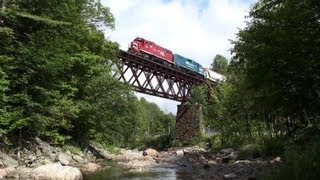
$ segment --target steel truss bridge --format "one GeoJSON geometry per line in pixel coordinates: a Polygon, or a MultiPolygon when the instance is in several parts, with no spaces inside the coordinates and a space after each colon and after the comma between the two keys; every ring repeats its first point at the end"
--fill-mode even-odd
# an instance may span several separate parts
{"type": "Polygon", "coordinates": [[[121,49],[118,55],[120,62],[113,62],[113,67],[116,67],[114,75],[118,80],[131,85],[135,88],[135,91],[142,93],[164,98],[182,102],[186,101],[190,95],[193,85],[198,84],[204,83],[205,80],[201,77],[191,73],[188,73],[179,68],[166,65],[157,62],[122,50],[121,49]]]}

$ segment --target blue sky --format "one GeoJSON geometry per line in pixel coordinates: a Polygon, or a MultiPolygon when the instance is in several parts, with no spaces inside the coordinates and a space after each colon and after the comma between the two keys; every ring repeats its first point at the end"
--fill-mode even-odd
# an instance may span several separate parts
{"type": "MultiPolygon", "coordinates": [[[[103,4],[109,7],[115,18],[116,28],[114,31],[107,30],[105,33],[108,38],[119,43],[121,49],[126,50],[130,42],[137,36],[148,39],[160,45],[169,49],[174,52],[197,61],[205,67],[209,67],[212,62],[213,57],[218,53],[231,59],[230,48],[231,48],[230,39],[235,39],[235,35],[238,31],[238,28],[243,28],[245,25],[245,16],[248,15],[250,7],[255,0],[147,0],[102,0],[103,4]]],[[[138,96],[145,97],[148,101],[152,101],[159,105],[161,109],[167,112],[176,113],[178,103],[173,101],[139,94],[138,96]]]]}

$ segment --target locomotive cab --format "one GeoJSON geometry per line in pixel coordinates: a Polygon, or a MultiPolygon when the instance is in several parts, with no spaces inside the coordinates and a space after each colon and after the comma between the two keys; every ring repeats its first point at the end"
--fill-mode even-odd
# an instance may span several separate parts
{"type": "Polygon", "coordinates": [[[173,56],[171,51],[158,45],[155,43],[139,37],[136,37],[130,44],[129,49],[128,51],[138,55],[145,58],[145,59],[157,61],[164,64],[164,63],[168,62],[173,64],[173,56]]]}
{"type": "Polygon", "coordinates": [[[140,51],[140,47],[143,43],[143,39],[138,37],[136,38],[131,42],[129,47],[129,51],[133,51],[138,52],[140,51]]]}

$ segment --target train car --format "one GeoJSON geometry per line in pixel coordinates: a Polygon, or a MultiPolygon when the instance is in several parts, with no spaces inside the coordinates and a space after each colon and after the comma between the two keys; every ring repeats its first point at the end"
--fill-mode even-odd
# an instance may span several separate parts
{"type": "Polygon", "coordinates": [[[178,66],[194,72],[202,76],[204,76],[203,69],[203,67],[198,63],[188,58],[182,56],[178,54],[173,54],[175,64],[178,66]]]}
{"type": "Polygon", "coordinates": [[[130,44],[129,51],[141,54],[145,54],[148,56],[152,56],[151,59],[154,59],[154,57],[159,58],[159,59],[165,61],[163,62],[168,62],[173,64],[173,55],[171,51],[158,45],[155,43],[139,37],[136,37],[130,44]]]}
{"type": "Polygon", "coordinates": [[[226,80],[226,77],[218,73],[207,68],[202,69],[204,70],[204,76],[206,79],[210,79],[209,80],[217,83],[222,82],[226,80]]]}

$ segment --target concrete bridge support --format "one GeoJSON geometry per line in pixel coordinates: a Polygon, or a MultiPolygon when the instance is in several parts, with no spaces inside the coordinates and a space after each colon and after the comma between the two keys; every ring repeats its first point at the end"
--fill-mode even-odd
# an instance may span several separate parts
{"type": "Polygon", "coordinates": [[[174,143],[185,145],[191,144],[198,140],[201,136],[203,131],[203,120],[202,107],[198,104],[193,105],[189,104],[180,104],[182,105],[178,105],[178,111],[176,117],[176,124],[174,136],[174,143]]]}

